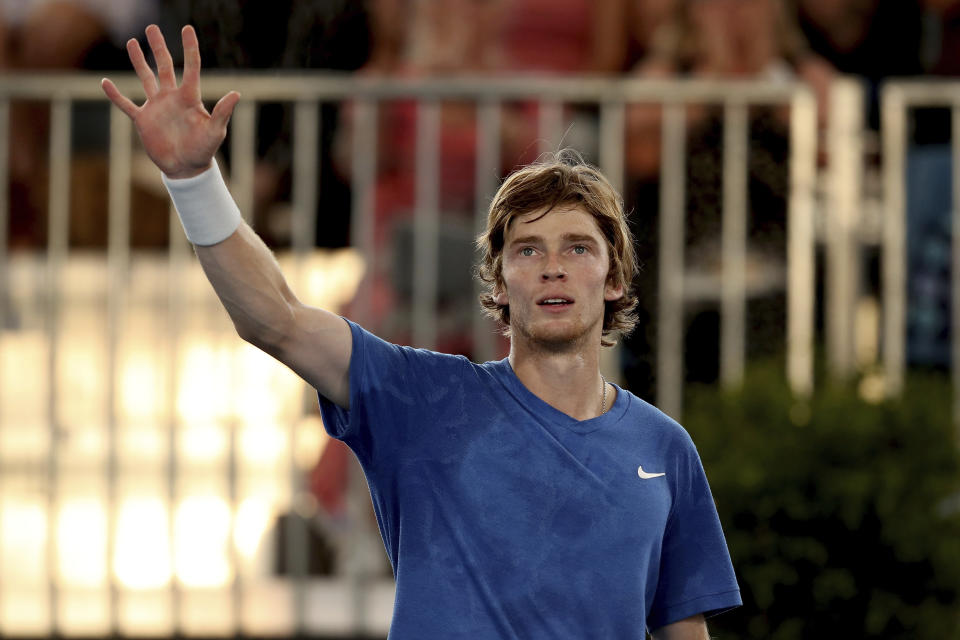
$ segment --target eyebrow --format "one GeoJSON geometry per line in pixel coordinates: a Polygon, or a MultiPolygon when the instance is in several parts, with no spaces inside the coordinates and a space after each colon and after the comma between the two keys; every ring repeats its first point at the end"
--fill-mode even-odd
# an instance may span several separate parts
{"type": "MultiPolygon", "coordinates": [[[[570,233],[565,233],[560,238],[566,242],[575,242],[597,244],[597,240],[593,237],[589,235],[570,233]]],[[[529,235],[515,238],[508,243],[510,246],[518,244],[536,244],[545,242],[543,237],[535,235],[529,235]]]]}

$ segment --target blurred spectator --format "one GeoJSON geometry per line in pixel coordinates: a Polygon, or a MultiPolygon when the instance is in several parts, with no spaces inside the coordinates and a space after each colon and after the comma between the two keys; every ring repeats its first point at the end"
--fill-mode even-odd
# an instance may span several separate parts
{"type": "MultiPolygon", "coordinates": [[[[952,142],[960,132],[952,130],[950,110],[945,108],[911,109],[911,144],[907,151],[906,179],[907,235],[907,360],[910,365],[946,369],[950,367],[951,333],[951,230],[953,206],[952,197],[952,142]]],[[[920,0],[923,11],[919,58],[925,73],[940,76],[960,76],[960,3],[956,0],[920,0]]]]}
{"type": "MultiPolygon", "coordinates": [[[[154,0],[131,2],[124,0],[0,0],[0,68],[14,72],[128,68],[123,44],[130,34],[140,32],[156,16],[157,4],[154,0]]],[[[46,103],[15,101],[11,108],[10,145],[10,189],[11,201],[10,244],[14,246],[38,246],[46,242],[46,215],[48,192],[48,161],[49,109],[46,103]]],[[[105,238],[106,222],[106,167],[103,153],[107,122],[103,109],[79,103],[74,105],[74,156],[71,168],[71,217],[70,242],[82,246],[102,244],[105,238]]],[[[135,222],[132,232],[135,238],[150,234],[150,218],[135,222]]],[[[134,190],[134,203],[148,207],[154,199],[145,190],[134,190]]]]}
{"type": "Polygon", "coordinates": [[[5,36],[3,58],[9,68],[60,70],[74,68],[99,69],[114,69],[127,63],[123,45],[130,35],[142,30],[157,14],[157,0],[140,0],[133,2],[122,0],[0,0],[0,19],[5,36]]]}
{"type": "Polygon", "coordinates": [[[924,11],[923,16],[920,59],[926,73],[944,76],[960,76],[960,0],[919,0],[924,11]]]}
{"type": "Polygon", "coordinates": [[[799,25],[812,51],[827,60],[841,73],[857,75],[865,79],[869,90],[868,121],[875,130],[879,126],[878,96],[879,84],[884,78],[916,75],[922,71],[920,61],[921,11],[920,2],[899,0],[797,0],[799,25]]]}
{"type": "MultiPolygon", "coordinates": [[[[606,75],[624,72],[627,68],[631,31],[630,18],[635,0],[612,0],[596,3],[585,0],[513,0],[502,3],[496,27],[496,71],[506,75],[606,75]]],[[[597,138],[597,109],[581,105],[564,105],[562,131],[544,133],[539,127],[540,110],[536,102],[505,105],[502,116],[503,126],[501,147],[504,169],[510,170],[535,160],[544,147],[572,146],[595,162],[597,138]],[[543,135],[562,134],[563,140],[544,140],[543,135]]]]}
{"type": "MultiPolygon", "coordinates": [[[[808,48],[785,3],[780,0],[682,0],[675,5],[673,16],[652,35],[651,54],[637,65],[636,74],[649,78],[676,78],[763,79],[777,83],[799,78],[810,83],[819,100],[822,122],[832,67],[808,48]]],[[[639,329],[625,342],[624,367],[629,388],[643,396],[655,396],[655,361],[658,261],[661,118],[661,105],[633,105],[628,109],[626,162],[628,174],[627,202],[636,211],[633,222],[643,266],[637,286],[642,291],[639,329]]],[[[788,138],[788,110],[755,106],[749,110],[748,151],[748,272],[764,272],[782,268],[785,259],[788,138]]],[[[686,233],[688,263],[701,270],[716,274],[721,266],[719,260],[723,195],[723,112],[717,105],[692,105],[687,108],[686,233]]],[[[686,363],[687,379],[710,382],[718,375],[718,313],[707,303],[690,322],[685,353],[696,355],[686,363]]],[[[775,351],[782,344],[783,308],[780,293],[767,293],[748,302],[749,349],[755,352],[775,351]]]]}
{"type": "MultiPolygon", "coordinates": [[[[368,285],[372,287],[373,319],[381,333],[401,342],[409,341],[411,328],[407,322],[412,264],[412,220],[416,197],[418,108],[415,100],[381,101],[378,111],[378,148],[373,197],[375,265],[368,285]]],[[[425,78],[490,72],[496,43],[492,33],[500,3],[471,0],[413,0],[403,3],[391,0],[373,2],[375,33],[385,33],[387,44],[373,44],[374,55],[361,73],[402,78],[425,78]],[[399,15],[401,27],[395,24],[399,15]]],[[[472,295],[468,266],[473,255],[472,242],[475,189],[475,163],[477,150],[476,111],[473,104],[444,100],[439,108],[439,174],[436,182],[444,236],[440,244],[440,303],[446,311],[441,313],[441,349],[463,353],[471,348],[463,328],[470,325],[464,313],[472,313],[475,306],[464,298],[472,295]],[[467,260],[465,268],[443,268],[444,263],[467,260]]],[[[352,175],[351,149],[355,115],[353,105],[347,105],[336,145],[337,168],[348,181],[352,175]]]]}
{"type": "MultiPolygon", "coordinates": [[[[809,83],[817,95],[822,127],[826,117],[827,95],[834,72],[832,66],[809,48],[782,0],[681,0],[675,7],[673,16],[654,33],[649,55],[637,65],[635,70],[640,76],[651,78],[686,77],[743,79],[790,80],[798,78],[809,83]]],[[[660,106],[639,105],[630,109],[628,117],[628,134],[634,143],[628,145],[627,167],[630,174],[639,178],[655,176],[659,172],[660,152],[659,140],[660,106]]],[[[688,111],[691,128],[705,117],[708,109],[693,108],[688,111]]]]}
{"type": "Polygon", "coordinates": [[[630,0],[611,0],[595,3],[588,0],[513,0],[503,5],[500,30],[500,69],[511,73],[524,72],[575,74],[613,73],[624,71],[628,39],[627,20],[630,0]]]}
{"type": "Polygon", "coordinates": [[[912,365],[949,369],[951,360],[951,230],[953,206],[951,190],[952,176],[951,147],[947,144],[912,145],[908,150],[906,171],[907,245],[907,360],[912,365]]]}
{"type": "Polygon", "coordinates": [[[627,20],[629,35],[626,72],[632,68],[641,60],[648,58],[652,54],[656,34],[664,24],[670,21],[676,12],[678,4],[684,0],[629,0],[627,10],[627,20]]]}

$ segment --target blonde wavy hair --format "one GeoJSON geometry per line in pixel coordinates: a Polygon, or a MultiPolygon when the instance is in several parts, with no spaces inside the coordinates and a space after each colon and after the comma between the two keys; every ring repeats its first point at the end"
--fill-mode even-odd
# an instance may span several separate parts
{"type": "Polygon", "coordinates": [[[619,337],[628,335],[638,322],[636,314],[637,298],[632,286],[637,269],[633,238],[628,225],[622,198],[598,169],[586,163],[576,151],[564,149],[517,170],[507,177],[492,200],[488,214],[486,230],[477,237],[476,244],[482,256],[474,272],[485,288],[478,298],[485,313],[500,323],[503,335],[510,336],[510,306],[496,303],[496,293],[505,287],[502,277],[502,253],[508,228],[517,217],[546,208],[544,215],[557,207],[577,206],[593,216],[607,244],[609,259],[608,284],[623,287],[624,295],[618,300],[606,301],[601,342],[602,346],[613,346],[619,337]]]}

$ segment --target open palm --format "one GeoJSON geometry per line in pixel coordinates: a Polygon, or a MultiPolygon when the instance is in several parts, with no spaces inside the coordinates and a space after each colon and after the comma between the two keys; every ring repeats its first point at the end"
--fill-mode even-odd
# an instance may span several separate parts
{"type": "Polygon", "coordinates": [[[147,38],[157,64],[156,76],[147,63],[138,42],[132,38],[127,44],[127,50],[134,69],[142,82],[147,101],[139,107],[121,93],[109,79],[103,79],[101,85],[108,98],[133,120],[146,152],[151,159],[169,178],[184,178],[199,174],[209,167],[213,156],[225,137],[227,124],[239,97],[238,92],[232,91],[219,100],[210,114],[200,100],[200,58],[198,40],[192,26],[183,27],[182,34],[184,64],[182,84],[177,87],[172,58],[159,28],[151,24],[146,30],[147,38]]]}

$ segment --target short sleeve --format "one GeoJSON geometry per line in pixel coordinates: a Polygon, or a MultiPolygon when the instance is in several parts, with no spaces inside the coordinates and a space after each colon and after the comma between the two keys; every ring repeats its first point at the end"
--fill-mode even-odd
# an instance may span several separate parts
{"type": "Polygon", "coordinates": [[[661,553],[657,591],[648,618],[648,627],[654,629],[699,614],[708,617],[741,605],[741,597],[723,532],[702,464],[690,439],[688,446],[677,462],[677,480],[675,501],[665,530],[661,553]]]}
{"type": "Polygon", "coordinates": [[[349,368],[350,409],[346,410],[319,394],[319,403],[324,427],[331,436],[348,444],[362,462],[373,459],[382,451],[394,452],[418,432],[431,423],[431,412],[448,379],[463,367],[464,358],[388,343],[353,322],[346,320],[351,330],[352,350],[349,368]]]}

